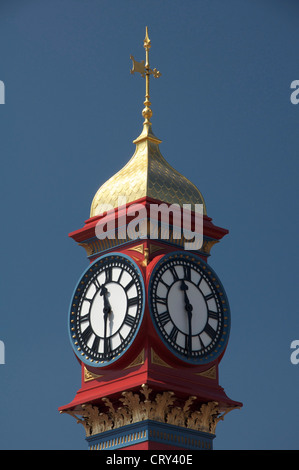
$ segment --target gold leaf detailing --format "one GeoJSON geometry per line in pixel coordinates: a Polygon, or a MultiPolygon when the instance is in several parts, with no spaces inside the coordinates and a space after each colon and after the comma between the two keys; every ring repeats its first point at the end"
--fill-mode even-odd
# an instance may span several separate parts
{"type": "Polygon", "coordinates": [[[138,356],[137,356],[133,362],[128,365],[125,369],[126,369],[138,366],[144,364],[144,359],[145,355],[144,354],[144,350],[142,350],[138,356]]]}
{"type": "Polygon", "coordinates": [[[79,243],[78,245],[83,247],[86,251],[87,256],[91,256],[94,252],[94,248],[93,248],[92,244],[88,243],[79,243]]]}
{"type": "Polygon", "coordinates": [[[200,373],[197,373],[195,374],[201,376],[206,377],[212,379],[216,379],[216,367],[214,366],[209,369],[205,371],[200,373]]]}
{"type": "Polygon", "coordinates": [[[167,364],[164,360],[161,359],[153,349],[151,349],[151,361],[153,364],[169,368],[173,368],[171,366],[167,364]]]}
{"type": "Polygon", "coordinates": [[[103,375],[98,375],[91,372],[86,369],[86,367],[84,367],[84,382],[89,382],[87,381],[96,380],[94,379],[103,377],[103,375]]]}
{"type": "Polygon", "coordinates": [[[203,252],[207,254],[210,254],[211,248],[214,247],[212,246],[220,241],[216,240],[205,240],[207,239],[203,240],[202,249],[203,252]]]}
{"type": "Polygon", "coordinates": [[[136,260],[143,266],[147,266],[149,262],[149,249],[143,246],[145,245],[142,244],[128,249],[128,251],[134,251],[138,252],[142,254],[144,258],[143,259],[141,262],[137,258],[133,257],[136,260]]]}
{"type": "Polygon", "coordinates": [[[144,248],[144,258],[141,264],[143,265],[141,266],[147,266],[149,262],[149,250],[148,248],[144,248]]]}
{"type": "Polygon", "coordinates": [[[218,422],[231,410],[239,407],[235,407],[228,408],[223,412],[220,411],[218,403],[214,401],[206,403],[196,403],[197,397],[191,396],[183,402],[177,399],[173,391],[165,391],[161,393],[156,393],[146,385],[142,385],[140,390],[136,393],[129,391],[124,391],[119,399],[113,402],[108,398],[102,398],[103,406],[100,408],[90,404],[82,405],[81,410],[77,411],[68,410],[64,412],[74,417],[78,422],[84,426],[87,437],[93,435],[106,431],[119,428],[126,425],[140,422],[146,420],[152,420],[185,428],[214,434],[218,422]]]}
{"type": "Polygon", "coordinates": [[[144,253],[144,247],[142,243],[141,245],[139,245],[129,248],[128,251],[136,251],[142,254],[144,253]]]}
{"type": "Polygon", "coordinates": [[[114,208],[118,207],[118,200],[119,196],[125,196],[127,205],[141,198],[146,197],[166,202],[169,204],[177,204],[182,207],[186,204],[204,204],[204,215],[206,211],[203,197],[198,189],[185,177],[177,171],[165,160],[160,151],[157,143],[151,142],[148,138],[144,141],[136,142],[136,150],[134,154],[125,166],[101,186],[94,197],[91,208],[90,218],[99,214],[99,209],[104,204],[109,204],[114,208]]]}
{"type": "Polygon", "coordinates": [[[227,409],[225,412],[221,413],[219,412],[218,403],[214,401],[206,404],[202,404],[200,410],[192,412],[187,419],[187,424],[188,428],[195,429],[197,428],[205,432],[215,433],[216,426],[219,421],[224,419],[225,415],[234,408],[232,407],[227,409]]]}

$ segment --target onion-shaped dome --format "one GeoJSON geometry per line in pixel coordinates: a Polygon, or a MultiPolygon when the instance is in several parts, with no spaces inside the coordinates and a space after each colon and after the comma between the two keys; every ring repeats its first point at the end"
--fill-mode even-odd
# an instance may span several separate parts
{"type": "Polygon", "coordinates": [[[135,153],[125,166],[101,186],[94,197],[91,207],[90,218],[99,215],[105,210],[105,207],[116,208],[119,206],[119,202],[123,200],[128,204],[146,197],[170,204],[178,204],[181,208],[185,204],[190,204],[192,209],[195,204],[203,204],[203,213],[206,214],[206,209],[204,200],[202,195],[195,185],[171,166],[164,158],[159,149],[160,140],[154,136],[150,124],[145,124],[141,135],[134,142],[136,145],[135,153]]]}

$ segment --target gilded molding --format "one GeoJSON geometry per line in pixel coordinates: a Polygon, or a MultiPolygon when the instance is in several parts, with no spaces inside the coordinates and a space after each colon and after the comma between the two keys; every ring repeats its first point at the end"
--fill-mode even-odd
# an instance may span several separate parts
{"type": "Polygon", "coordinates": [[[135,251],[139,253],[144,254],[144,246],[145,245],[141,244],[130,248],[128,248],[128,251],[135,251]]]}
{"type": "Polygon", "coordinates": [[[216,368],[217,367],[213,366],[211,368],[203,372],[197,373],[194,374],[197,375],[209,378],[214,380],[217,378],[216,369],[216,368]]]}
{"type": "Polygon", "coordinates": [[[142,244],[140,245],[139,245],[129,248],[128,251],[135,251],[142,254],[143,255],[143,259],[141,262],[139,259],[135,258],[133,258],[143,266],[147,266],[149,262],[149,249],[143,246],[145,245],[142,244]]]}
{"type": "Polygon", "coordinates": [[[124,368],[126,369],[134,367],[141,365],[145,364],[144,363],[145,357],[145,353],[143,349],[135,359],[136,360],[132,361],[127,367],[124,368]]]}
{"type": "Polygon", "coordinates": [[[206,254],[210,254],[211,248],[214,247],[212,246],[220,241],[217,240],[210,240],[204,239],[203,242],[201,249],[202,252],[206,254]]]}
{"type": "Polygon", "coordinates": [[[86,252],[87,256],[89,256],[93,255],[94,251],[94,247],[92,243],[79,243],[78,245],[84,248],[86,252]]]}
{"type": "Polygon", "coordinates": [[[103,377],[103,375],[98,375],[91,372],[87,370],[85,366],[84,367],[84,382],[89,382],[87,381],[95,380],[95,379],[103,377]]]}
{"type": "MultiPolygon", "coordinates": [[[[132,242],[132,239],[128,237],[124,238],[123,234],[116,232],[115,239],[106,237],[106,238],[102,240],[96,238],[83,243],[78,243],[78,245],[84,248],[88,258],[116,247],[124,245],[128,242],[132,242]]],[[[166,238],[166,231],[164,234],[161,230],[153,235],[155,239],[164,242],[162,243],[169,242],[175,245],[179,248],[184,247],[188,239],[175,233],[175,227],[170,226],[167,234],[169,238],[166,238]]],[[[145,266],[149,262],[150,256],[154,253],[163,250],[163,248],[153,244],[150,244],[149,248],[141,248],[142,244],[137,247],[133,247],[128,250],[133,251],[143,254],[144,258],[142,262],[145,266]]],[[[199,241],[197,246],[195,246],[195,250],[204,255],[209,256],[212,246],[219,241],[217,240],[212,240],[204,239],[201,247],[199,241]]]]}
{"type": "Polygon", "coordinates": [[[169,368],[173,368],[171,366],[167,364],[164,360],[161,359],[155,351],[151,348],[151,363],[157,365],[169,368]]]}
{"type": "Polygon", "coordinates": [[[142,266],[147,266],[149,262],[149,250],[148,248],[144,248],[144,258],[142,262],[141,263],[142,266]]]}
{"type": "Polygon", "coordinates": [[[71,410],[63,412],[75,417],[76,421],[84,426],[87,437],[111,430],[116,429],[129,424],[136,423],[146,420],[151,420],[207,433],[215,434],[216,427],[219,421],[223,420],[225,415],[235,407],[227,408],[223,413],[219,409],[219,404],[215,401],[196,404],[197,397],[191,396],[183,403],[179,402],[172,391],[167,391],[160,393],[154,393],[147,385],[143,385],[138,393],[134,393],[130,391],[126,391],[122,393],[122,398],[119,398],[120,406],[111,402],[109,398],[101,398],[107,410],[88,404],[83,404],[80,411],[73,411],[71,410]]]}

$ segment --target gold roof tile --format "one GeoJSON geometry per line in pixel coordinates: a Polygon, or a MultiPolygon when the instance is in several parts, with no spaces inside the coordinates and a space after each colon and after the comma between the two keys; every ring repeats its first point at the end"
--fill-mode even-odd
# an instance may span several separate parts
{"type": "Polygon", "coordinates": [[[206,213],[205,203],[202,195],[195,185],[173,168],[164,158],[159,149],[160,140],[156,138],[152,132],[150,124],[144,124],[144,128],[141,134],[134,142],[136,145],[135,153],[124,167],[101,186],[94,197],[91,207],[90,217],[96,216],[101,214],[107,205],[117,208],[119,203],[119,197],[126,197],[126,203],[131,203],[139,199],[146,197],[154,199],[170,204],[177,204],[182,207],[185,204],[203,204],[203,212],[206,213]]]}

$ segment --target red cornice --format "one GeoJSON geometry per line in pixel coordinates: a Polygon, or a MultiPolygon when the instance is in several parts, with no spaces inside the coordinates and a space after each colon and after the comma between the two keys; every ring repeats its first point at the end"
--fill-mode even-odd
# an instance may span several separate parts
{"type": "MultiPolygon", "coordinates": [[[[134,204],[140,204],[146,208],[149,215],[150,204],[165,204],[170,205],[162,201],[156,200],[146,197],[145,197],[131,203],[112,210],[101,216],[92,217],[86,220],[83,227],[70,233],[69,232],[69,237],[76,241],[77,243],[81,243],[96,236],[95,229],[97,224],[102,217],[106,216],[108,221],[110,217],[115,219],[115,225],[117,228],[118,220],[127,215],[127,209],[134,204]]],[[[214,225],[211,218],[206,215],[203,215],[203,236],[217,240],[221,240],[225,235],[229,233],[227,229],[214,225]]],[[[194,211],[191,215],[191,221],[194,221],[194,211]]],[[[131,221],[135,217],[131,216],[131,221]]],[[[173,220],[175,226],[175,217],[173,220]]]]}

